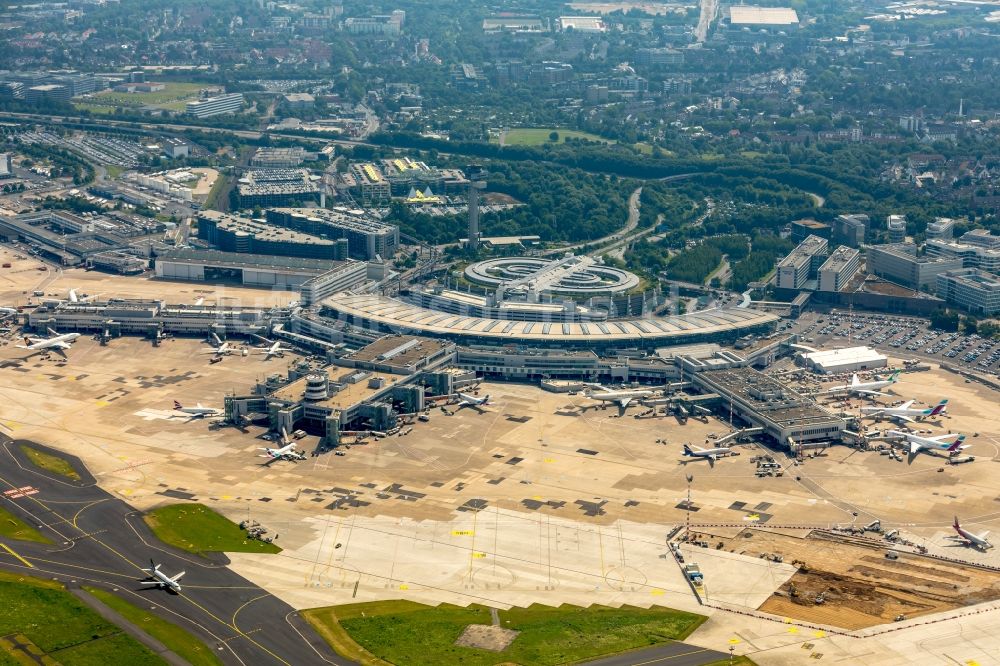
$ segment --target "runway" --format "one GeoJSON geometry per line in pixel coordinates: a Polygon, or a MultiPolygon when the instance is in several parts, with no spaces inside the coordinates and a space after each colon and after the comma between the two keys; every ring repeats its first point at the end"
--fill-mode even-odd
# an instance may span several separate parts
{"type": "Polygon", "coordinates": [[[57,580],[72,588],[89,585],[108,589],[197,635],[224,663],[251,666],[262,664],[351,666],[356,663],[339,657],[290,606],[228,569],[223,555],[211,561],[173,548],[157,540],[132,506],[102,490],[78,459],[32,442],[34,446],[70,461],[83,477],[80,482],[63,479],[32,466],[12,439],[0,434],[0,492],[23,490],[2,496],[1,505],[36,528],[54,543],[46,544],[13,541],[0,549],[0,569],[57,580]],[[173,594],[157,589],[144,589],[136,582],[147,575],[141,568],[148,567],[152,558],[170,575],[186,570],[181,593],[173,594]]]}

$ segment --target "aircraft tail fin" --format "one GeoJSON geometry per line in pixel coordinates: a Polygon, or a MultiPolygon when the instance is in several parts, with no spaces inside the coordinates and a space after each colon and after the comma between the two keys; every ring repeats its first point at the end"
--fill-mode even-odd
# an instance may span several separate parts
{"type": "Polygon", "coordinates": [[[958,452],[962,448],[960,443],[964,440],[960,437],[946,449],[947,452],[952,453],[958,452]]]}
{"type": "Polygon", "coordinates": [[[174,400],[174,408],[177,410],[181,409],[184,407],[176,400],[174,400]]]}
{"type": "Polygon", "coordinates": [[[856,386],[861,383],[860,382],[857,374],[856,373],[852,375],[851,382],[851,386],[856,386]]]}
{"type": "Polygon", "coordinates": [[[901,370],[897,370],[891,374],[888,380],[892,383],[896,383],[898,380],[901,373],[901,370]]]}
{"type": "Polygon", "coordinates": [[[688,444],[684,444],[683,447],[683,455],[688,456],[694,455],[693,454],[693,452],[691,448],[688,444]]]}
{"type": "Polygon", "coordinates": [[[954,528],[957,530],[961,528],[959,521],[956,514],[954,517],[953,529],[954,528]]]}
{"type": "Polygon", "coordinates": [[[930,415],[937,415],[942,413],[946,410],[948,401],[947,399],[943,399],[930,411],[930,415]]]}

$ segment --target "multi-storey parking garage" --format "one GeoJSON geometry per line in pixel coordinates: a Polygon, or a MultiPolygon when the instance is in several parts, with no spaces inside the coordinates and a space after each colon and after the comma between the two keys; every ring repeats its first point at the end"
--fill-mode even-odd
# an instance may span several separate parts
{"type": "Polygon", "coordinates": [[[529,257],[516,257],[492,259],[472,264],[465,269],[465,278],[475,284],[496,289],[506,296],[513,296],[519,292],[540,293],[550,293],[583,297],[602,295],[622,294],[639,286],[640,282],[637,276],[627,271],[600,264],[590,257],[569,256],[558,260],[529,257]]]}

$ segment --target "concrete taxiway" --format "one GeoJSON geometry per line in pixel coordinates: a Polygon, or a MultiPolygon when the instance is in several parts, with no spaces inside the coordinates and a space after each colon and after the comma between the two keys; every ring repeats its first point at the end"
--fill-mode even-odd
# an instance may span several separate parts
{"type": "Polygon", "coordinates": [[[11,542],[0,553],[0,569],[56,579],[72,588],[85,584],[106,588],[180,626],[197,636],[227,664],[335,664],[347,666],[355,663],[338,657],[288,605],[225,567],[225,557],[212,561],[176,550],[158,541],[131,506],[100,489],[78,460],[70,459],[85,478],[79,482],[60,479],[32,466],[13,440],[0,437],[0,490],[3,506],[43,532],[54,544],[11,542]],[[170,575],[186,570],[182,591],[177,595],[157,589],[143,589],[138,583],[152,558],[170,575]]]}

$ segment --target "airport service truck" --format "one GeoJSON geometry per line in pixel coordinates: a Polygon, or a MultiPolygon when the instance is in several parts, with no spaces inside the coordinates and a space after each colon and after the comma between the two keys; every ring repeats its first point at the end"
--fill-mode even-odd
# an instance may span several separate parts
{"type": "Polygon", "coordinates": [[[687,578],[693,585],[698,586],[702,585],[703,581],[703,576],[698,565],[694,563],[684,565],[684,573],[687,578]]]}

